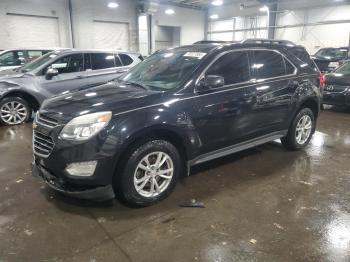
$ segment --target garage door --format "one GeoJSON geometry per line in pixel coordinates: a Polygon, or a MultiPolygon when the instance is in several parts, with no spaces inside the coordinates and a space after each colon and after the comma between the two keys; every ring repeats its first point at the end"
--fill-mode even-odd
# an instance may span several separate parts
{"type": "Polygon", "coordinates": [[[54,17],[29,16],[25,15],[7,14],[7,21],[8,23],[5,29],[7,32],[7,37],[3,39],[5,48],[26,47],[56,47],[60,46],[59,34],[58,25],[58,18],[54,17]]]}
{"type": "Polygon", "coordinates": [[[93,47],[99,49],[97,48],[110,49],[116,49],[129,50],[129,28],[128,24],[124,23],[113,22],[97,21],[93,21],[93,47]]]}

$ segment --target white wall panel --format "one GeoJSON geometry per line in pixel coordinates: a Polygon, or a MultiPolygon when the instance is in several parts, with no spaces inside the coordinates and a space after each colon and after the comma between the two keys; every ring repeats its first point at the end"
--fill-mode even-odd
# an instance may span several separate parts
{"type": "Polygon", "coordinates": [[[16,47],[24,46],[27,47],[59,47],[61,44],[59,32],[58,18],[38,17],[27,16],[17,15],[8,15],[6,20],[7,24],[3,25],[4,29],[8,36],[2,40],[3,46],[16,47]]]}
{"type": "Polygon", "coordinates": [[[129,25],[124,23],[115,23],[99,21],[94,21],[92,26],[93,30],[92,29],[93,37],[93,48],[100,49],[109,49],[128,50],[129,46],[129,25]]]}
{"type": "Polygon", "coordinates": [[[55,45],[57,44],[62,47],[70,47],[71,43],[68,4],[68,0],[47,0],[43,1],[35,0],[0,0],[0,49],[3,49],[32,46],[37,45],[42,46],[55,45]],[[46,17],[56,17],[56,21],[48,20],[41,20],[43,24],[37,23],[34,17],[30,18],[18,18],[10,17],[8,13],[25,15],[29,16],[46,17]],[[11,27],[17,27],[21,24],[22,29],[16,29],[17,32],[8,29],[11,27]],[[14,39],[18,39],[20,33],[24,41],[13,41],[14,39]],[[45,33],[45,38],[39,33],[45,33]],[[36,42],[42,38],[42,43],[36,42]],[[38,39],[34,39],[34,35],[38,37],[38,39]],[[54,27],[53,23],[57,23],[54,27]],[[25,35],[23,33],[25,27],[25,35]]]}

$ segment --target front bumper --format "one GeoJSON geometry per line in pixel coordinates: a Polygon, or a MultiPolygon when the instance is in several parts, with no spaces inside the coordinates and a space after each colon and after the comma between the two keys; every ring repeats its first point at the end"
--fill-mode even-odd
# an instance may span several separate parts
{"type": "Polygon", "coordinates": [[[32,173],[34,176],[41,177],[46,183],[49,187],[63,194],[82,199],[99,201],[103,201],[111,199],[115,197],[114,191],[112,185],[93,187],[94,188],[89,187],[87,188],[83,186],[79,186],[67,183],[63,179],[58,177],[51,173],[36,161],[32,162],[32,173]]]}
{"type": "Polygon", "coordinates": [[[349,91],[339,92],[330,92],[324,91],[323,96],[323,104],[339,106],[350,106],[350,93],[349,91]]]}

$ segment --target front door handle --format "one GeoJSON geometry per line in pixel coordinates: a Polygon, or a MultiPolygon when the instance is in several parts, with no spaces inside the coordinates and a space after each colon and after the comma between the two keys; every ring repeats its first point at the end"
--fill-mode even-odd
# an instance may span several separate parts
{"type": "Polygon", "coordinates": [[[86,77],[82,75],[77,76],[74,78],[78,79],[82,79],[86,77]]]}
{"type": "Polygon", "coordinates": [[[117,70],[116,73],[124,73],[128,71],[127,69],[123,69],[121,70],[117,70]]]}

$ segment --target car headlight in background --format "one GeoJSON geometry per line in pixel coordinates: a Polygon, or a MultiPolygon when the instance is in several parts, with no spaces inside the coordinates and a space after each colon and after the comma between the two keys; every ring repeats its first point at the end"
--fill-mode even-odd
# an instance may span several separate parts
{"type": "Polygon", "coordinates": [[[64,127],[60,134],[60,138],[68,140],[83,141],[89,139],[103,129],[109,122],[113,112],[107,111],[105,112],[100,112],[88,114],[74,118],[64,127]]]}

